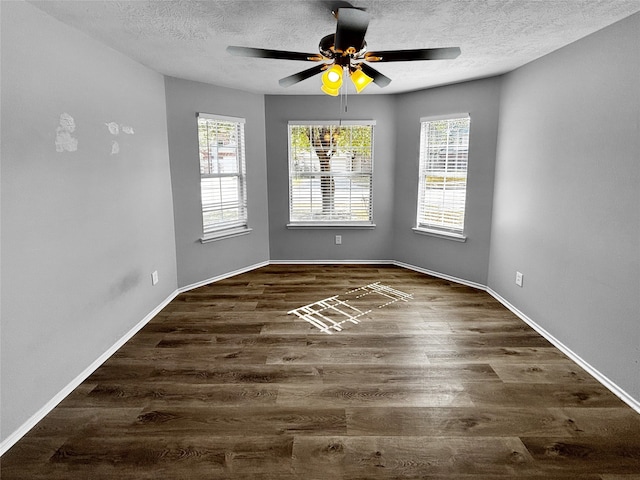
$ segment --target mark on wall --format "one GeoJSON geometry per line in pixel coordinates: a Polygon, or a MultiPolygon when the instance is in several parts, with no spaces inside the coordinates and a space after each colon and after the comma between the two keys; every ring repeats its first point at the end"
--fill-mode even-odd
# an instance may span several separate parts
{"type": "Polygon", "coordinates": [[[116,281],[111,287],[109,293],[110,298],[116,299],[125,294],[135,289],[141,282],[142,277],[139,271],[134,270],[129,272],[121,278],[116,281]]]}
{"type": "Polygon", "coordinates": [[[377,282],[351,290],[342,295],[338,295],[321,300],[290,311],[287,314],[294,314],[303,319],[327,334],[333,334],[332,330],[338,332],[342,331],[347,323],[359,324],[362,317],[370,313],[376,308],[381,309],[399,301],[406,302],[414,297],[413,295],[405,293],[377,282]]]}
{"type": "MultiPolygon", "coordinates": [[[[134,130],[131,126],[115,123],[117,122],[108,122],[110,123],[105,123],[111,135],[118,136],[121,132],[128,135],[134,135],[134,130]]],[[[115,155],[120,153],[120,146],[118,141],[112,139],[111,146],[111,155],[115,155]]]]}
{"type": "MultiPolygon", "coordinates": [[[[58,127],[56,129],[55,147],[57,152],[61,153],[66,151],[73,152],[77,151],[78,147],[78,139],[71,134],[76,131],[76,126],[74,118],[69,114],[65,112],[60,115],[58,127]]],[[[104,123],[111,135],[117,136],[121,133],[128,135],[134,135],[134,131],[133,127],[115,122],[104,123]]],[[[111,155],[116,155],[120,153],[120,143],[116,140],[111,140],[111,155]]]]}
{"type": "Polygon", "coordinates": [[[60,153],[67,151],[72,152],[77,151],[78,144],[78,140],[71,135],[76,129],[75,121],[73,117],[67,113],[61,113],[59,121],[59,125],[56,130],[56,139],[55,141],[56,151],[60,153]]]}
{"type": "Polygon", "coordinates": [[[109,132],[113,135],[118,135],[119,131],[119,127],[117,123],[115,122],[111,122],[109,123],[105,123],[105,124],[109,130],[109,132]]]}

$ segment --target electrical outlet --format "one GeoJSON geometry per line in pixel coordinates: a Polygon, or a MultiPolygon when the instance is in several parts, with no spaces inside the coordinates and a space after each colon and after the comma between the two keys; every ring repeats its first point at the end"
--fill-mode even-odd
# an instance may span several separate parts
{"type": "Polygon", "coordinates": [[[336,235],[335,238],[335,244],[337,245],[341,245],[342,243],[342,236],[340,235],[336,235]]]}
{"type": "Polygon", "coordinates": [[[517,286],[522,287],[523,285],[523,275],[522,273],[517,271],[516,274],[515,282],[517,286]]]}
{"type": "Polygon", "coordinates": [[[151,274],[152,281],[152,285],[156,285],[157,284],[159,280],[158,273],[159,272],[155,271],[151,274]]]}

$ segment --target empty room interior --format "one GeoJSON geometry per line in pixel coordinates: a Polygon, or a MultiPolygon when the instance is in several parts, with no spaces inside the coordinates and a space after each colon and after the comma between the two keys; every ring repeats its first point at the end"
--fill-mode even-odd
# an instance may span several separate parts
{"type": "Polygon", "coordinates": [[[391,478],[640,480],[640,0],[242,1],[1,1],[1,183],[0,478],[5,479],[391,478]]]}

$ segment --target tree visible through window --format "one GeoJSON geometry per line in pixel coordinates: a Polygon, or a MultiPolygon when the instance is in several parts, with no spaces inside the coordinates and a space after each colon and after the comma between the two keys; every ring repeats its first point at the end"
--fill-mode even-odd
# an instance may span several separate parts
{"type": "Polygon", "coordinates": [[[238,227],[246,227],[247,221],[244,139],[244,119],[228,117],[199,113],[197,118],[199,147],[203,231],[205,235],[238,227]]]}
{"type": "Polygon", "coordinates": [[[289,179],[290,223],[372,224],[372,201],[373,122],[341,124],[323,123],[313,124],[289,123],[289,179]]]}
{"type": "Polygon", "coordinates": [[[468,115],[451,118],[422,119],[421,126],[418,206],[417,211],[417,229],[436,230],[462,235],[464,228],[470,119],[468,115]]]}

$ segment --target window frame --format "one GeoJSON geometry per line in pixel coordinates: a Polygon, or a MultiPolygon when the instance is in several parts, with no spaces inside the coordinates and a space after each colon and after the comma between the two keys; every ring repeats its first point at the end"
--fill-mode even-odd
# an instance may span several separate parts
{"type": "MultiPolygon", "coordinates": [[[[471,117],[469,113],[457,113],[452,114],[424,117],[420,118],[420,133],[418,167],[418,191],[416,205],[416,215],[415,226],[412,228],[415,233],[443,238],[456,241],[463,242],[467,241],[466,229],[468,193],[469,157],[471,117]],[[467,133],[466,146],[466,154],[464,176],[464,198],[462,216],[463,216],[461,228],[454,228],[421,221],[422,214],[425,208],[424,203],[425,203],[426,181],[422,179],[430,172],[427,162],[426,153],[428,146],[425,144],[426,136],[424,132],[425,124],[431,122],[457,120],[467,119],[469,132],[467,133]]],[[[448,169],[449,163],[445,163],[445,173],[448,169]]]]}
{"type": "MultiPolygon", "coordinates": [[[[373,184],[374,166],[375,120],[290,120],[287,126],[287,159],[288,181],[288,218],[287,229],[333,229],[337,228],[346,229],[374,229],[376,226],[374,222],[373,197],[373,184]],[[369,171],[358,170],[355,175],[330,175],[335,178],[342,176],[346,178],[360,176],[367,176],[369,180],[368,185],[368,210],[369,216],[368,220],[340,220],[332,219],[324,220],[320,219],[302,220],[292,219],[293,192],[293,180],[297,172],[292,169],[292,127],[311,127],[313,126],[334,126],[339,127],[362,126],[371,128],[371,144],[369,152],[371,163],[369,171]]],[[[320,177],[321,173],[317,172],[313,174],[301,175],[311,177],[320,177]]]]}
{"type": "MultiPolygon", "coordinates": [[[[198,156],[200,196],[202,231],[201,242],[205,243],[231,237],[247,234],[251,231],[248,224],[248,209],[246,175],[245,128],[246,120],[242,118],[201,112],[196,112],[196,123],[198,135],[198,156]],[[237,139],[235,147],[225,146],[229,148],[235,148],[236,171],[228,173],[221,172],[213,173],[203,173],[202,168],[203,159],[201,155],[202,148],[199,131],[201,120],[235,124],[234,127],[237,131],[237,139]],[[237,178],[238,219],[234,221],[206,222],[205,215],[214,210],[216,205],[223,211],[224,197],[221,186],[221,195],[220,202],[206,205],[203,196],[203,180],[215,178],[237,178]]],[[[210,148],[211,143],[206,147],[210,148]]]]}

